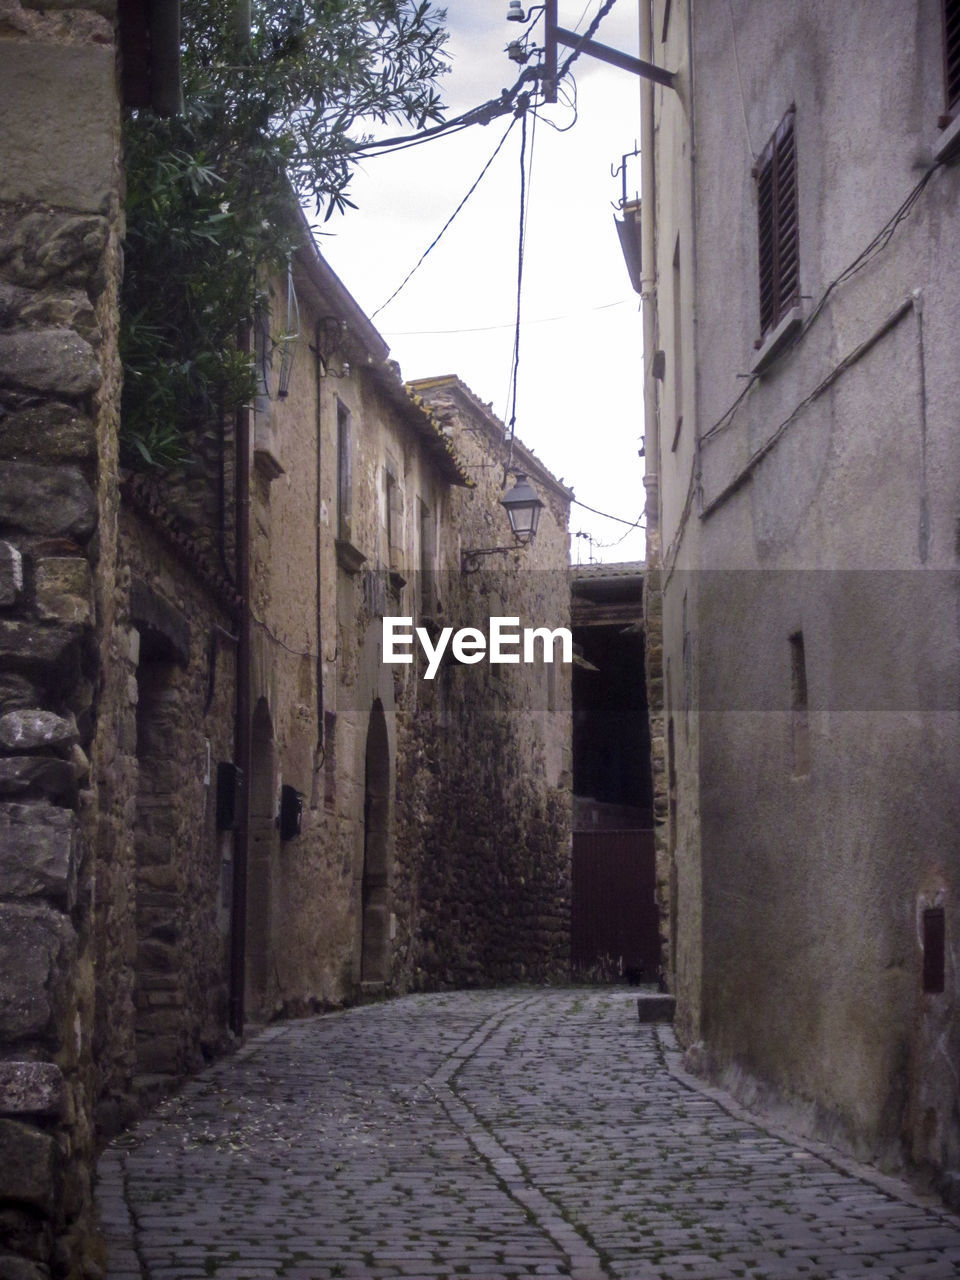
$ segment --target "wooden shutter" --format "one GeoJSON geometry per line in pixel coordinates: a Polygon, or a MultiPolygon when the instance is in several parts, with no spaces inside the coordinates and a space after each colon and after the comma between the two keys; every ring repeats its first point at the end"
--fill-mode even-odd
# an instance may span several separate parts
{"type": "Polygon", "coordinates": [[[946,109],[948,114],[955,112],[960,106],[960,0],[942,0],[944,39],[944,70],[946,109]]]}
{"type": "Polygon", "coordinates": [[[778,323],[799,295],[799,248],[795,132],[794,128],[795,110],[791,107],[765,149],[755,170],[758,194],[759,291],[761,337],[778,323]]]}

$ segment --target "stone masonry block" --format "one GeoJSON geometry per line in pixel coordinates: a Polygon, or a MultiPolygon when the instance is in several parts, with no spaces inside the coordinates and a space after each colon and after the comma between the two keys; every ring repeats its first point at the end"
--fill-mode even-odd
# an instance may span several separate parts
{"type": "Polygon", "coordinates": [[[35,579],[35,596],[38,613],[44,618],[82,624],[93,621],[93,583],[89,564],[83,557],[45,557],[37,561],[35,579]]]}
{"type": "Polygon", "coordinates": [[[101,380],[100,364],[90,344],[70,328],[48,328],[0,334],[0,380],[4,385],[71,399],[88,395],[99,387],[101,380]]]}
{"type": "MultiPolygon", "coordinates": [[[[96,525],[97,509],[95,496],[78,468],[71,466],[46,466],[23,462],[0,462],[0,508],[5,522],[32,534],[67,536],[83,540],[89,537],[96,525]]],[[[3,359],[2,345],[0,345],[0,367],[3,359]]]]}
{"type": "Polygon", "coordinates": [[[0,806],[0,895],[7,897],[47,897],[68,910],[75,902],[77,876],[75,826],[76,822],[73,812],[47,804],[10,804],[0,806]]]}
{"type": "Polygon", "coordinates": [[[38,1115],[55,1117],[61,1114],[64,1102],[64,1081],[61,1071],[54,1063],[33,1061],[0,1061],[0,1113],[7,1115],[38,1115]]]}
{"type": "Polygon", "coordinates": [[[18,549],[7,542],[0,540],[0,605],[9,605],[15,603],[23,588],[23,579],[22,558],[18,549]]]}
{"type": "Polygon", "coordinates": [[[96,429],[94,421],[70,405],[54,401],[8,414],[3,420],[3,429],[0,433],[0,458],[15,460],[23,454],[34,461],[60,461],[94,458],[96,451],[96,429]]]}
{"type": "Polygon", "coordinates": [[[49,1280],[50,1272],[47,1267],[23,1257],[3,1253],[0,1257],[0,1280],[49,1280]]]}
{"type": "Polygon", "coordinates": [[[78,772],[73,762],[48,756],[22,756],[0,757],[0,796],[21,796],[32,791],[54,800],[71,804],[75,801],[78,784],[78,772]]]}
{"type": "Polygon", "coordinates": [[[53,1137],[21,1122],[0,1118],[0,1200],[28,1205],[52,1218],[55,1212],[58,1198],[58,1177],[61,1155],[58,1145],[53,1137]]]}
{"type": "Polygon", "coordinates": [[[73,685],[75,676],[78,629],[61,626],[41,626],[10,620],[1,620],[0,625],[0,669],[27,670],[45,669],[45,674],[58,676],[73,685]]]}
{"type": "Polygon", "coordinates": [[[50,711],[39,709],[17,709],[0,716],[0,747],[9,751],[31,751],[46,747],[68,750],[77,739],[77,727],[73,716],[62,717],[50,711]]]}
{"type": "Polygon", "coordinates": [[[0,65],[4,126],[0,134],[0,201],[31,201],[92,212],[101,211],[116,185],[116,159],[119,142],[119,110],[115,81],[115,50],[104,44],[63,45],[0,40],[0,65]],[[35,145],[38,138],[43,138],[43,146],[35,145]]]}
{"type": "Polygon", "coordinates": [[[0,1043],[10,1043],[31,1038],[42,1038],[52,1048],[60,1048],[61,1038],[58,1017],[64,1014],[76,952],[76,937],[70,922],[63,914],[45,906],[14,903],[0,903],[0,1043]]]}

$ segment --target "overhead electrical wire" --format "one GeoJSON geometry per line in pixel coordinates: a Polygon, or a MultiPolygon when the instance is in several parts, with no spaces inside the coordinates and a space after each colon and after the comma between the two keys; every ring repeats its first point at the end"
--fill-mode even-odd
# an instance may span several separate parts
{"type": "Polygon", "coordinates": [[[495,160],[516,123],[516,116],[509,124],[494,151],[465,195],[436,236],[400,284],[387,299],[372,314],[370,318],[374,318],[388,306],[400,293],[439,242],[475,191],[495,160]]]}
{"type": "Polygon", "coordinates": [[[521,311],[527,201],[527,176],[526,161],[527,139],[527,116],[524,110],[521,119],[520,179],[520,201],[519,216],[515,335],[512,362],[512,391],[511,416],[506,428],[509,435],[509,449],[506,467],[510,465],[515,434],[520,346],[521,311]]]}
{"type": "MultiPolygon", "coordinates": [[[[515,319],[507,322],[492,325],[433,330],[404,331],[384,330],[382,335],[387,338],[418,336],[437,336],[479,333],[498,331],[515,328],[515,319]]],[[[553,316],[522,320],[522,325],[527,326],[559,322],[570,319],[574,319],[581,315],[607,310],[627,305],[627,301],[623,299],[589,308],[585,311],[571,312],[553,316]]]]}
{"type": "Polygon", "coordinates": [[[643,515],[635,521],[630,521],[626,519],[597,509],[575,498],[571,498],[571,503],[604,518],[623,524],[628,525],[632,528],[641,528],[645,527],[643,515]]]}

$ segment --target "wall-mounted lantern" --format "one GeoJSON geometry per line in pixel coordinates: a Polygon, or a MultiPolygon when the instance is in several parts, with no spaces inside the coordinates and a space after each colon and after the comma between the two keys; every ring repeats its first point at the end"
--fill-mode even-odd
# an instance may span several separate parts
{"type": "Polygon", "coordinates": [[[513,487],[499,500],[506,510],[515,541],[513,545],[463,550],[461,554],[461,572],[471,572],[479,568],[479,558],[490,554],[510,552],[532,543],[538,529],[540,514],[545,504],[540,499],[524,473],[517,473],[513,487]]]}
{"type": "Polygon", "coordinates": [[[540,515],[544,505],[524,473],[518,473],[513,487],[500,501],[507,511],[511,529],[518,544],[525,545],[533,541],[538,528],[540,515]]]}

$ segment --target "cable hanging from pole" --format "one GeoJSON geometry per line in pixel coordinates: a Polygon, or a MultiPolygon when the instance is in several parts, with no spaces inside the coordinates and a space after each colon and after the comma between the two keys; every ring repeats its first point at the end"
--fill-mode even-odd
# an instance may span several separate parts
{"type": "Polygon", "coordinates": [[[527,102],[522,102],[518,108],[522,107],[521,123],[520,174],[520,194],[515,332],[513,350],[511,380],[511,412],[507,427],[509,442],[508,453],[504,468],[504,487],[508,468],[512,460],[513,444],[515,435],[520,351],[521,313],[523,272],[524,261],[527,185],[526,162],[527,140],[527,102]]]}

